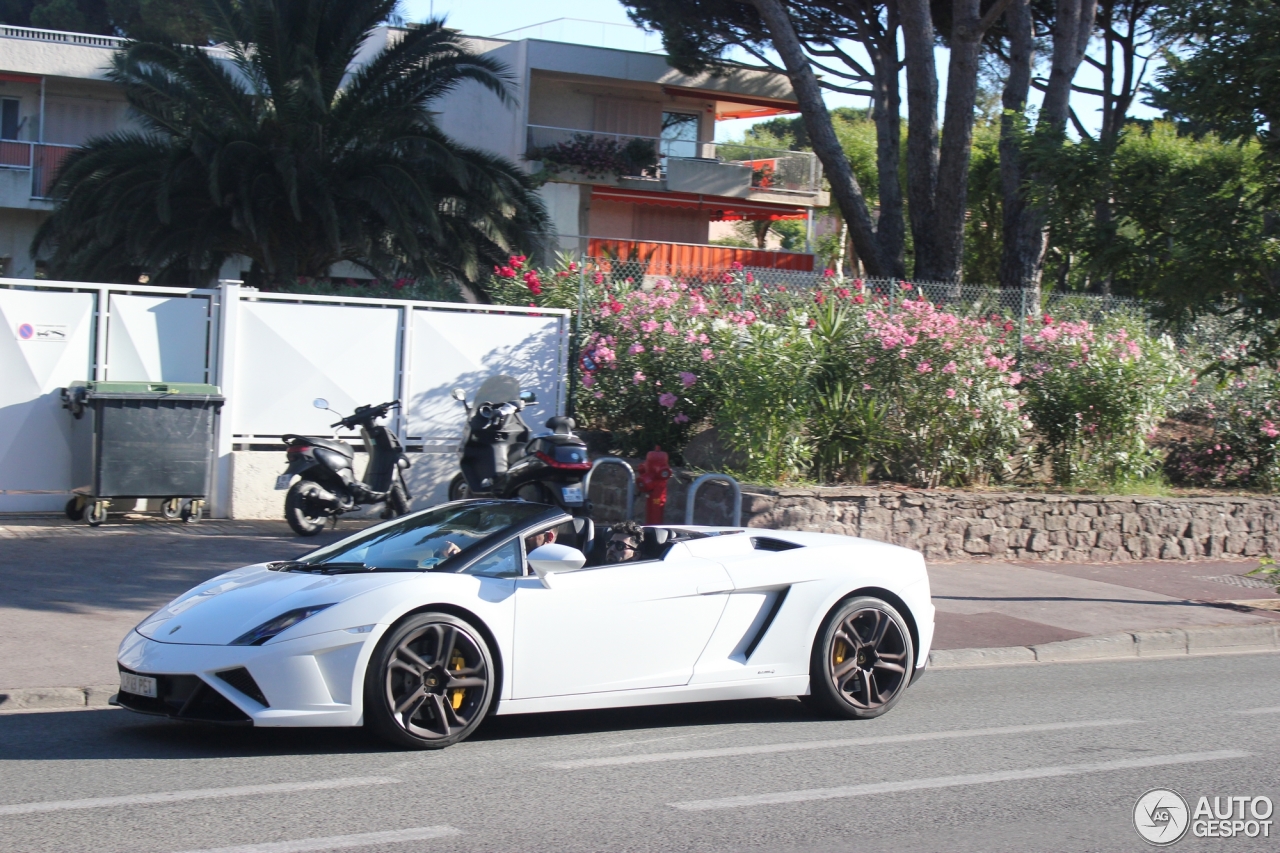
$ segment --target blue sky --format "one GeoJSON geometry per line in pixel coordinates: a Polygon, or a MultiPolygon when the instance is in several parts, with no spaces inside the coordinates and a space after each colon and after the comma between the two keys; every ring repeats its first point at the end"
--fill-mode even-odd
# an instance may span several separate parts
{"type": "MultiPolygon", "coordinates": [[[[410,20],[423,20],[432,15],[446,17],[450,25],[470,34],[511,38],[532,37],[591,44],[630,50],[661,51],[661,40],[655,35],[646,35],[631,24],[621,3],[616,0],[496,0],[402,0],[403,15],[410,20]]],[[[1075,95],[1073,104],[1085,125],[1095,128],[1100,120],[1097,111],[1100,105],[1096,98],[1075,95]]],[[[826,99],[829,106],[866,106],[868,99],[827,92],[826,99]]],[[[721,140],[739,135],[752,121],[721,122],[717,135],[721,140]]],[[[1085,63],[1076,79],[1083,85],[1100,86],[1100,75],[1085,63]]],[[[945,97],[946,51],[939,49],[940,97],[945,97]]],[[[1154,111],[1139,104],[1131,111],[1136,117],[1149,118],[1157,115],[1154,111]]]]}

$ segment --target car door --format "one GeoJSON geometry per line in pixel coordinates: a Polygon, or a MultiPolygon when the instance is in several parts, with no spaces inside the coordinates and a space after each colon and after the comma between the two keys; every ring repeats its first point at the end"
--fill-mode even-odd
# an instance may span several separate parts
{"type": "Polygon", "coordinates": [[[517,581],[513,698],[529,698],[683,685],[689,682],[696,661],[705,647],[725,607],[732,583],[720,563],[689,556],[670,555],[666,560],[602,565],[554,575],[550,589],[535,577],[517,581]]]}

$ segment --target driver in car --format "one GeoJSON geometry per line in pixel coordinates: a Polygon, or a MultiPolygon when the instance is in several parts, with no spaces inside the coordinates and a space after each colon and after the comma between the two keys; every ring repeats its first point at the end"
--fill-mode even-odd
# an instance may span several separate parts
{"type": "Polygon", "coordinates": [[[525,541],[526,553],[530,553],[537,548],[543,545],[552,544],[556,541],[556,533],[554,529],[548,529],[526,537],[525,541]]]}
{"type": "Polygon", "coordinates": [[[606,546],[605,557],[606,563],[619,563],[633,561],[638,557],[638,550],[642,537],[641,527],[633,521],[626,521],[614,527],[610,534],[610,538],[606,546]]]}

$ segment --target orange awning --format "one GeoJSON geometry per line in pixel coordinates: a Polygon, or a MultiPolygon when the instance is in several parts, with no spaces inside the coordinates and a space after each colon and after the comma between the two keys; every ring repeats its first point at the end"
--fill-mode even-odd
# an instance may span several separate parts
{"type": "Polygon", "coordinates": [[[668,95],[713,101],[717,103],[716,120],[747,118],[756,118],[799,113],[798,102],[782,99],[747,95],[722,91],[673,86],[664,86],[663,91],[668,95]]]}
{"type": "Polygon", "coordinates": [[[674,192],[655,192],[618,188],[593,187],[592,200],[613,201],[634,204],[640,204],[709,211],[711,221],[766,220],[804,220],[807,216],[808,208],[796,206],[756,202],[750,200],[674,192]]]}

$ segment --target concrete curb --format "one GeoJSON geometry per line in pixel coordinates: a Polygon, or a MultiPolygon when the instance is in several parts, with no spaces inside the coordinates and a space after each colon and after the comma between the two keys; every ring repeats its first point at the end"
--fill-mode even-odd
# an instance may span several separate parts
{"type": "Polygon", "coordinates": [[[88,707],[93,708],[108,707],[108,699],[118,691],[118,684],[81,687],[24,688],[0,690],[0,711],[60,709],[88,707]]]}
{"type": "Polygon", "coordinates": [[[1280,624],[1211,627],[1180,629],[1164,629],[1116,633],[1027,646],[979,649],[940,650],[931,652],[928,667],[937,669],[1053,662],[1106,660],[1142,657],[1165,657],[1280,650],[1280,624]]]}
{"type": "MultiPolygon", "coordinates": [[[[1280,650],[1280,624],[1252,625],[1124,632],[1028,646],[933,651],[929,658],[929,669],[943,669],[1059,662],[1166,657],[1280,650]]],[[[108,699],[119,689],[117,684],[82,687],[18,688],[0,691],[0,712],[11,711],[108,707],[108,699]]]]}

